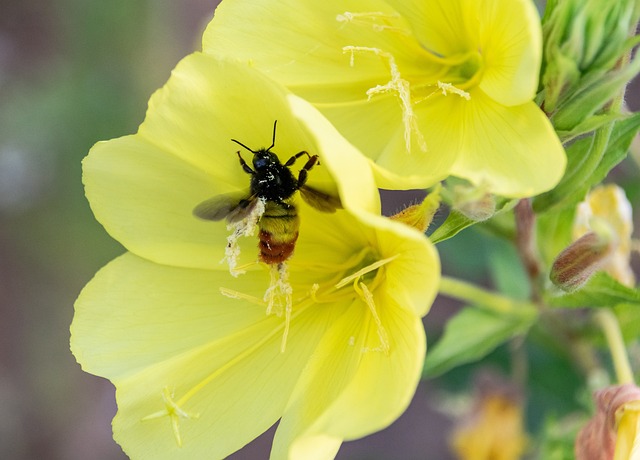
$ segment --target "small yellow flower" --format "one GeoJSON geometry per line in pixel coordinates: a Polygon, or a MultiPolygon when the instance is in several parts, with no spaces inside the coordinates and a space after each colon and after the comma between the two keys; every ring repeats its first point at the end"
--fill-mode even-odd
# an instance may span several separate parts
{"type": "Polygon", "coordinates": [[[520,399],[511,387],[502,382],[500,387],[483,388],[477,397],[473,411],[455,431],[452,440],[452,446],[459,460],[518,460],[524,454],[528,441],[523,425],[523,411],[520,399]]]}
{"type": "Polygon", "coordinates": [[[589,194],[584,201],[578,205],[573,229],[573,236],[576,240],[592,230],[594,226],[604,226],[615,238],[615,249],[602,268],[622,284],[633,287],[635,283],[635,278],[630,265],[633,225],[632,210],[631,204],[626,197],[624,190],[614,184],[597,186],[589,194]]]}
{"type": "Polygon", "coordinates": [[[83,163],[87,197],[98,220],[129,251],[103,268],[78,296],[72,329],[71,348],[84,370],[109,379],[115,384],[118,412],[113,422],[114,438],[132,458],[167,459],[225,458],[280,421],[270,456],[275,459],[332,458],[342,441],[364,436],[391,424],[409,404],[420,376],[426,345],[421,318],[428,310],[436,292],[440,265],[434,248],[420,232],[380,216],[378,193],[366,161],[314,108],[251,68],[197,53],[180,62],[166,85],[151,98],[146,118],[137,134],[96,144],[83,163]],[[192,209],[211,196],[248,190],[250,178],[240,165],[233,138],[253,148],[268,147],[275,119],[279,124],[274,149],[283,162],[302,149],[321,157],[309,173],[308,183],[320,191],[340,196],[344,209],[332,214],[319,212],[299,199],[296,204],[300,219],[299,237],[285,275],[258,261],[257,237],[240,237],[238,263],[246,272],[235,278],[223,263],[229,234],[224,222],[208,222],[192,216],[192,209]],[[271,309],[265,296],[279,286],[271,309]]]}
{"type": "Polygon", "coordinates": [[[428,186],[449,175],[456,175],[488,188],[488,192],[508,196],[530,196],[552,188],[562,176],[566,161],[563,149],[549,121],[532,100],[536,92],[542,51],[540,19],[531,0],[224,0],[204,34],[203,51],[249,62],[317,106],[343,134],[373,161],[378,185],[383,188],[415,188],[428,186]]]}

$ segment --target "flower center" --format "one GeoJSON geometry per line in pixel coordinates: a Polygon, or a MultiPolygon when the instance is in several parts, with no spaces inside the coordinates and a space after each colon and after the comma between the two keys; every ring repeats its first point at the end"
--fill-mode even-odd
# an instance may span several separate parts
{"type": "MultiPolygon", "coordinates": [[[[366,93],[368,99],[385,94],[392,94],[397,97],[402,109],[402,120],[404,127],[404,138],[407,151],[411,153],[414,143],[422,153],[427,151],[427,144],[419,127],[414,109],[416,105],[438,95],[446,96],[450,94],[457,95],[469,101],[470,96],[467,90],[477,85],[481,80],[484,68],[484,61],[479,50],[474,50],[449,56],[442,56],[423,46],[416,47],[416,55],[412,62],[413,66],[418,66],[422,70],[405,73],[393,54],[383,48],[351,45],[342,48],[343,53],[350,53],[350,66],[355,67],[355,54],[374,54],[386,62],[390,75],[389,81],[368,89],[366,93]]],[[[413,35],[410,30],[398,24],[400,15],[380,12],[344,12],[335,19],[343,25],[372,27],[375,31],[388,36],[388,40],[402,41],[406,44],[407,37],[413,35]]]]}
{"type": "MultiPolygon", "coordinates": [[[[275,265],[270,266],[271,284],[264,297],[260,298],[225,288],[220,289],[221,293],[227,296],[271,308],[269,302],[270,292],[280,290],[276,282],[283,282],[282,292],[274,295],[281,295],[286,299],[284,311],[267,311],[267,313],[285,317],[283,323],[267,335],[251,345],[221,367],[214,370],[184,392],[178,397],[169,385],[164,387],[161,396],[162,408],[142,418],[145,422],[168,417],[177,446],[182,447],[183,443],[180,426],[183,421],[195,421],[201,414],[184,409],[192,399],[218,377],[278,335],[282,333],[281,352],[285,352],[290,323],[308,308],[319,307],[323,304],[339,302],[348,304],[355,299],[361,299],[370,317],[378,339],[378,344],[362,347],[361,353],[375,352],[388,355],[390,351],[390,341],[377,309],[374,299],[374,291],[385,279],[385,266],[398,256],[382,259],[374,248],[366,247],[348,258],[340,265],[304,267],[295,267],[299,270],[306,269],[318,272],[319,278],[324,275],[324,280],[319,284],[313,284],[301,298],[292,297],[285,266],[275,265]],[[327,277],[328,272],[333,276],[327,277]]],[[[350,337],[348,343],[352,346],[356,343],[355,337],[350,337]]],[[[360,328],[364,331],[368,328],[364,325],[360,328]]],[[[299,288],[294,292],[304,292],[299,288]]]]}
{"type": "Polygon", "coordinates": [[[478,52],[469,52],[464,55],[464,59],[461,63],[452,65],[449,70],[446,80],[452,83],[461,89],[468,89],[478,84],[483,72],[483,60],[482,55],[478,52]]]}

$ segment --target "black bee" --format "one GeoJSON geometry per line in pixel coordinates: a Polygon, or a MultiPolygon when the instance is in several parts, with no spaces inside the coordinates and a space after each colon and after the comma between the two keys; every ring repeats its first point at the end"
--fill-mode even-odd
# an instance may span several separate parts
{"type": "Polygon", "coordinates": [[[237,150],[240,164],[244,171],[251,176],[249,191],[241,196],[225,194],[213,197],[197,205],[193,211],[197,217],[208,220],[218,221],[224,218],[230,223],[239,222],[248,216],[254,208],[258,200],[264,200],[265,210],[258,222],[260,260],[268,264],[278,264],[287,260],[293,253],[298,236],[300,223],[297,209],[292,200],[295,192],[299,190],[303,199],[311,206],[323,212],[332,213],[342,207],[339,198],[320,191],[306,185],[308,173],[318,163],[318,155],[310,155],[307,151],[302,151],[292,156],[286,163],[282,164],[276,154],[270,151],[275,145],[277,119],[274,123],[272,143],[268,148],[252,149],[235,139],[230,140],[253,153],[252,169],[237,150]],[[299,158],[306,155],[308,160],[295,178],[290,168],[299,158]]]}

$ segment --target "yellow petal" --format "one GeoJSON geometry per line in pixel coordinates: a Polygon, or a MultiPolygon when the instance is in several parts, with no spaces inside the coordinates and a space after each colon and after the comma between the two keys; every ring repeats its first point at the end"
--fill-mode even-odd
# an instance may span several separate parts
{"type": "Polygon", "coordinates": [[[263,307],[224,297],[219,290],[221,286],[246,292],[261,297],[265,288],[262,272],[251,272],[238,279],[231,277],[228,272],[181,268],[158,265],[127,252],[104,267],[83,290],[75,305],[76,312],[72,326],[72,350],[87,372],[115,378],[122,378],[201,346],[227,336],[266,319],[263,307]]]}
{"type": "Polygon", "coordinates": [[[635,401],[635,404],[631,403],[629,409],[624,409],[618,423],[614,460],[640,460],[640,402],[635,401]]]}
{"type": "MultiPolygon", "coordinates": [[[[384,42],[384,37],[366,20],[364,24],[341,20],[338,16],[348,12],[374,11],[407,26],[385,2],[378,0],[331,0],[319,2],[288,0],[256,0],[251,2],[231,1],[222,3],[217,7],[214,18],[205,31],[203,38],[203,52],[250,62],[296,92],[296,88],[315,84],[330,85],[364,85],[389,74],[384,62],[375,56],[366,57],[357,72],[348,72],[350,57],[343,52],[343,47],[365,44],[370,47],[384,42]]],[[[414,42],[387,46],[387,51],[406,56],[419,44],[414,42]]],[[[366,85],[362,94],[371,86],[366,85]]]]}
{"type": "MultiPolygon", "coordinates": [[[[439,117],[439,130],[435,132],[429,128],[431,121],[417,111],[417,121],[427,144],[427,151],[422,151],[416,147],[411,153],[407,153],[404,135],[404,127],[401,122],[402,114],[397,98],[391,95],[384,95],[368,101],[340,104],[318,104],[319,109],[328,117],[338,130],[343,135],[371,159],[377,185],[385,189],[406,189],[430,187],[447,176],[455,159],[459,140],[459,126],[448,122],[454,121],[453,117],[439,117]]],[[[429,102],[434,113],[441,113],[439,109],[448,109],[439,98],[429,102]]]]}
{"type": "MultiPolygon", "coordinates": [[[[414,34],[425,48],[442,56],[447,56],[468,51],[473,44],[465,18],[469,13],[469,9],[474,7],[472,3],[464,0],[440,0],[432,1],[410,0],[388,0],[387,2],[405,17],[410,23],[414,34]]],[[[475,0],[475,3],[482,3],[482,1],[475,0]]],[[[477,28],[476,23],[471,30],[477,28]]]]}
{"type": "Polygon", "coordinates": [[[130,250],[154,261],[180,266],[223,268],[219,263],[224,254],[224,240],[228,232],[223,223],[210,223],[195,218],[191,213],[196,204],[216,194],[230,191],[232,186],[226,180],[213,182],[204,172],[170,154],[138,136],[129,136],[96,144],[83,163],[83,179],[87,196],[96,217],[113,237],[130,250]]]}
{"type": "Polygon", "coordinates": [[[468,2],[474,11],[466,17],[471,21],[466,28],[478,27],[478,42],[484,61],[485,71],[479,87],[494,100],[506,106],[513,106],[523,104],[533,99],[537,90],[542,52],[542,35],[539,16],[533,2],[529,0],[485,0],[468,2]]]}
{"type": "Polygon", "coordinates": [[[359,213],[358,217],[363,221],[376,227],[375,243],[380,253],[381,258],[395,258],[389,263],[385,272],[385,283],[382,289],[394,300],[396,305],[411,310],[415,315],[422,316],[426,315],[437,293],[440,276],[440,262],[434,246],[425,238],[423,234],[408,226],[385,218],[381,218],[369,214],[359,213]]]}
{"type": "Polygon", "coordinates": [[[342,439],[353,439],[383,428],[396,419],[409,403],[417,385],[425,349],[425,340],[423,327],[419,318],[388,299],[374,296],[380,321],[384,327],[389,345],[389,353],[375,349],[381,347],[379,329],[370,311],[362,301],[355,301],[326,333],[316,353],[305,370],[295,390],[277,431],[272,454],[273,459],[289,458],[294,459],[329,459],[342,439]],[[322,455],[317,455],[316,449],[321,449],[322,455]]]}
{"type": "Polygon", "coordinates": [[[346,264],[345,261],[358,255],[362,250],[369,251],[360,263],[358,269],[380,260],[389,260],[381,268],[384,272],[379,289],[384,290],[401,307],[412,311],[414,315],[422,316],[426,314],[436,295],[440,276],[440,263],[436,249],[423,234],[404,224],[382,217],[360,212],[354,216],[353,213],[339,212],[329,217],[310,208],[301,206],[300,213],[301,218],[300,237],[296,245],[296,251],[290,262],[293,277],[302,285],[318,282],[318,272],[339,276],[334,283],[356,271],[353,264],[346,264]],[[351,254],[350,258],[344,255],[351,254]]]}
{"type": "Polygon", "coordinates": [[[265,315],[264,306],[222,296],[218,290],[221,285],[258,295],[257,289],[264,293],[264,277],[251,272],[236,281],[227,273],[159,266],[127,253],[101,271],[84,290],[76,305],[76,315],[72,328],[72,349],[84,369],[109,378],[115,383],[119,410],[114,422],[114,436],[132,458],[222,458],[238,449],[272,425],[282,413],[299,375],[327,328],[331,327],[347,306],[336,303],[320,308],[303,310],[294,317],[286,353],[280,351],[284,319],[265,315]]]}
{"type": "MultiPolygon", "coordinates": [[[[550,189],[558,182],[564,171],[566,160],[564,151],[550,123],[539,108],[532,102],[512,107],[504,107],[478,90],[472,93],[470,101],[457,100],[448,95],[445,99],[451,102],[451,110],[460,126],[462,147],[461,154],[453,168],[454,174],[467,179],[478,185],[486,185],[492,193],[514,197],[532,196],[550,189]]],[[[432,114],[431,120],[437,120],[436,114],[432,114]]],[[[438,130],[438,123],[433,127],[438,130]]]]}

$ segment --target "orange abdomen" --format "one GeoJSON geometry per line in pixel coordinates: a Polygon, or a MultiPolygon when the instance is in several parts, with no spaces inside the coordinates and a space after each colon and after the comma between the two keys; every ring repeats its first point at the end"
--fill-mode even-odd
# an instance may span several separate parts
{"type": "Polygon", "coordinates": [[[261,230],[259,233],[259,242],[258,246],[260,250],[260,254],[259,256],[261,261],[268,264],[278,264],[287,260],[292,254],[295,248],[295,244],[298,237],[298,232],[296,232],[292,239],[285,241],[274,241],[273,235],[267,231],[261,230]]]}

